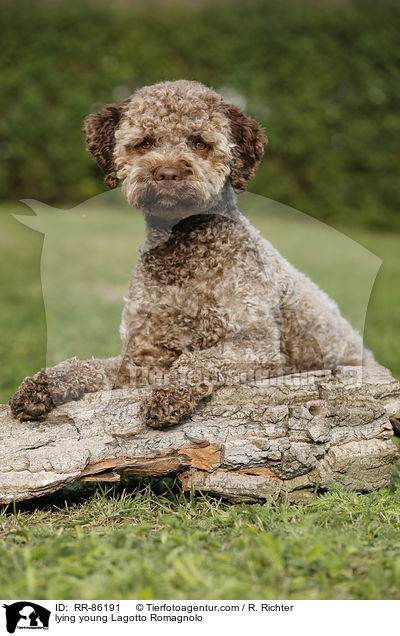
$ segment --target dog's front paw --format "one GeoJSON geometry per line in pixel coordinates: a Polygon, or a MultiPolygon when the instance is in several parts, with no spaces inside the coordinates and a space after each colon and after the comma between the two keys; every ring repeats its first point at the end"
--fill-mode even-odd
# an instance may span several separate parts
{"type": "Polygon", "coordinates": [[[12,415],[22,421],[31,420],[43,420],[51,409],[54,408],[54,403],[50,393],[46,373],[40,372],[33,378],[26,378],[22,383],[19,388],[9,401],[12,415]]]}
{"type": "Polygon", "coordinates": [[[192,414],[196,406],[197,402],[193,390],[189,387],[177,387],[158,388],[154,389],[150,396],[142,402],[139,411],[141,418],[148,426],[161,429],[171,427],[192,414]]]}

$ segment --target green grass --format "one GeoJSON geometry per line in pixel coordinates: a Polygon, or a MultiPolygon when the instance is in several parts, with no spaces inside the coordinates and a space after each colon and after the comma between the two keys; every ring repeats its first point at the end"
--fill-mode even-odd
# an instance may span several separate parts
{"type": "MultiPolygon", "coordinates": [[[[396,473],[392,487],[363,496],[338,490],[315,498],[307,505],[235,505],[201,496],[193,498],[184,495],[175,483],[153,483],[152,487],[132,481],[109,491],[90,485],[76,485],[46,499],[3,509],[0,515],[0,597],[41,599],[70,598],[205,598],[227,599],[231,598],[346,599],[400,598],[400,480],[396,473]]],[[[72,355],[109,355],[119,351],[118,326],[127,277],[143,233],[143,222],[140,215],[102,206],[94,226],[81,220],[82,209],[71,215],[66,224],[55,226],[57,242],[44,250],[46,312],[42,298],[39,263],[44,236],[16,222],[9,213],[28,214],[25,205],[0,206],[1,337],[0,348],[0,401],[6,401],[24,376],[33,373],[46,363],[46,333],[50,360],[72,355]],[[92,252],[86,250],[90,236],[92,252]]],[[[365,288],[377,264],[367,256],[357,264],[347,241],[337,243],[329,230],[321,230],[283,210],[265,215],[250,199],[248,203],[252,222],[297,265],[312,274],[324,288],[337,298],[345,315],[354,320],[360,320],[360,308],[365,302],[365,288]],[[369,274],[358,288],[348,282],[348,271],[369,274]]],[[[345,229],[347,234],[384,260],[369,302],[365,332],[367,345],[372,348],[378,360],[400,378],[400,274],[399,235],[345,229]]]]}
{"type": "Polygon", "coordinates": [[[205,497],[186,498],[176,487],[152,490],[130,484],[124,489],[107,491],[75,488],[53,497],[52,502],[14,514],[9,510],[0,516],[1,527],[0,560],[5,563],[0,582],[0,598],[56,599],[61,598],[95,599],[112,598],[245,599],[258,598],[281,599],[400,599],[400,556],[398,546],[400,522],[400,486],[365,495],[336,491],[316,498],[306,506],[298,507],[281,504],[232,505],[205,497]]]}

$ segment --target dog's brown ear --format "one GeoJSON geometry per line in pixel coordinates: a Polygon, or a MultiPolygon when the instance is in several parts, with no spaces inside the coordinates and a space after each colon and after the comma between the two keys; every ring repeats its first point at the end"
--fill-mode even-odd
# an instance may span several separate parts
{"type": "Polygon", "coordinates": [[[115,143],[115,131],[126,108],[130,98],[124,100],[119,104],[110,104],[105,106],[100,112],[88,115],[84,120],[83,131],[85,135],[88,150],[105,175],[104,182],[111,188],[117,187],[118,181],[114,164],[113,155],[115,143]]]}
{"type": "Polygon", "coordinates": [[[232,151],[232,158],[230,180],[233,187],[236,192],[240,192],[246,190],[248,181],[253,177],[264,153],[264,146],[268,143],[268,139],[259,123],[253,119],[246,116],[240,108],[234,105],[227,104],[223,104],[224,113],[230,121],[232,136],[235,145],[232,151]]]}

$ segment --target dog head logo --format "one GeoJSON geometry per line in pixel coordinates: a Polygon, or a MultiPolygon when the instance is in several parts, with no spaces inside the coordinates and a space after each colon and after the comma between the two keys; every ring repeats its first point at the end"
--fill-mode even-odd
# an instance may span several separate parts
{"type": "MultiPolygon", "coordinates": [[[[127,292],[127,282],[140,245],[144,239],[144,227],[124,197],[120,187],[94,197],[69,210],[58,209],[35,200],[23,201],[36,215],[14,215],[22,224],[44,235],[41,259],[41,281],[46,317],[47,352],[45,366],[49,367],[74,356],[84,360],[93,357],[106,358],[114,356],[121,346],[117,328],[121,315],[122,300],[127,292]]],[[[297,210],[253,193],[248,192],[241,195],[241,211],[246,216],[256,215],[268,229],[268,238],[281,253],[287,256],[297,269],[304,272],[338,302],[339,306],[347,309],[345,316],[362,333],[373,284],[381,263],[380,259],[343,233],[297,210]]]]}
{"type": "Polygon", "coordinates": [[[6,611],[6,626],[8,633],[13,634],[16,629],[48,629],[49,619],[51,612],[45,608],[33,602],[21,601],[9,605],[5,604],[3,606],[6,611]]]}

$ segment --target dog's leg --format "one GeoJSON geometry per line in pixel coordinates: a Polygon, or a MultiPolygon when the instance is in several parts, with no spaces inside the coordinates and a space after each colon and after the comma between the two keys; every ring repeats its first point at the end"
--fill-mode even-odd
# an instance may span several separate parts
{"type": "Polygon", "coordinates": [[[140,416],[147,425],[156,428],[166,428],[178,423],[192,414],[200,400],[212,394],[214,390],[221,386],[238,384],[260,379],[264,377],[280,375],[283,371],[283,361],[279,347],[270,347],[268,352],[260,341],[259,352],[253,343],[239,342],[226,344],[195,352],[181,355],[171,368],[167,386],[155,387],[147,398],[140,405],[140,416]]]}
{"type": "Polygon", "coordinates": [[[95,359],[83,361],[73,358],[65,361],[51,368],[43,369],[35,375],[24,380],[9,402],[12,414],[22,420],[42,420],[56,406],[71,401],[78,400],[86,393],[113,388],[117,384],[122,362],[122,357],[101,360],[95,359]]]}

